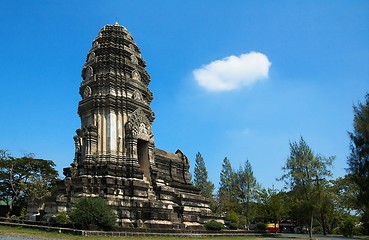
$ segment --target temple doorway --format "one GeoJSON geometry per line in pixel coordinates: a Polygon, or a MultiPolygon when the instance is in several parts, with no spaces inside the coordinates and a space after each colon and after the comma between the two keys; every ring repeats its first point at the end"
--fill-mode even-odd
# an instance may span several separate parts
{"type": "Polygon", "coordinates": [[[147,141],[139,139],[138,138],[137,145],[138,161],[141,169],[144,173],[144,179],[145,177],[147,181],[151,182],[150,169],[149,152],[149,148],[148,147],[149,145],[148,141],[147,141]]]}

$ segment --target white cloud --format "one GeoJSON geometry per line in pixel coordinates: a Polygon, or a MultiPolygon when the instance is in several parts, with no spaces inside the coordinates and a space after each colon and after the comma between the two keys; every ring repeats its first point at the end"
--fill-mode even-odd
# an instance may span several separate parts
{"type": "Polygon", "coordinates": [[[242,135],[250,135],[251,131],[251,130],[247,128],[241,131],[242,135]]]}
{"type": "Polygon", "coordinates": [[[242,137],[249,136],[254,134],[254,131],[252,129],[248,128],[243,128],[245,129],[234,129],[226,131],[226,134],[231,137],[242,137]]]}
{"type": "Polygon", "coordinates": [[[230,56],[220,60],[216,60],[193,71],[194,76],[199,85],[210,91],[228,91],[240,88],[244,86],[250,87],[258,81],[268,78],[268,74],[271,63],[266,55],[256,52],[251,52],[246,54],[241,54],[239,57],[235,56],[230,56]]]}

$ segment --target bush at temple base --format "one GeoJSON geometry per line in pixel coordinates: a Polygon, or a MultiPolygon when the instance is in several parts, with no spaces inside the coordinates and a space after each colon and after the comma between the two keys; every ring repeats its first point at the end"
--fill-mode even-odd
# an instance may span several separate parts
{"type": "Polygon", "coordinates": [[[266,231],[267,229],[267,225],[265,223],[259,222],[261,223],[257,223],[257,230],[262,231],[266,231]]]}
{"type": "Polygon", "coordinates": [[[79,228],[86,229],[97,229],[110,230],[114,228],[116,221],[116,217],[110,208],[103,199],[99,198],[83,198],[74,203],[74,208],[71,212],[70,217],[75,226],[79,228]]]}
{"type": "Polygon", "coordinates": [[[68,214],[65,212],[61,212],[57,214],[54,220],[54,222],[58,225],[67,225],[72,223],[70,218],[68,214]]]}
{"type": "Polygon", "coordinates": [[[224,228],[223,224],[214,220],[212,220],[210,221],[205,223],[205,225],[204,225],[206,230],[220,230],[224,228]]]}
{"type": "Polygon", "coordinates": [[[228,227],[229,227],[230,230],[234,230],[241,229],[243,228],[242,224],[233,222],[231,223],[230,223],[228,227]]]}

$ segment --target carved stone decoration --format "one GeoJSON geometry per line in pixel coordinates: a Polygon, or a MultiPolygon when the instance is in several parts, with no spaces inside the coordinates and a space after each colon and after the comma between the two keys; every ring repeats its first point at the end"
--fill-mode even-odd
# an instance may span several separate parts
{"type": "Polygon", "coordinates": [[[129,44],[129,48],[134,51],[135,51],[135,48],[133,44],[129,44]]]}
{"type": "Polygon", "coordinates": [[[138,134],[142,134],[146,136],[148,135],[148,131],[146,126],[145,123],[140,123],[139,130],[138,134]]]}
{"type": "Polygon", "coordinates": [[[135,55],[132,54],[130,58],[131,58],[132,63],[137,64],[138,64],[138,60],[135,55]]]}
{"type": "Polygon", "coordinates": [[[143,103],[145,103],[145,102],[141,93],[139,90],[135,90],[133,93],[132,97],[135,101],[143,103]]]}
{"type": "Polygon", "coordinates": [[[99,47],[99,43],[96,41],[93,42],[93,47],[97,47],[95,48],[99,47]]]}
{"type": "Polygon", "coordinates": [[[88,86],[86,86],[84,92],[83,93],[83,97],[86,98],[91,96],[92,92],[91,88],[88,86]]]}
{"type": "Polygon", "coordinates": [[[126,135],[131,136],[136,139],[141,139],[149,142],[152,141],[153,143],[153,135],[150,122],[141,108],[138,108],[138,109],[134,111],[128,120],[128,121],[126,125],[126,135]]]}
{"type": "Polygon", "coordinates": [[[73,164],[78,164],[79,161],[80,163],[82,143],[81,129],[77,129],[76,132],[76,134],[73,139],[74,139],[75,145],[75,156],[73,164]]]}
{"type": "Polygon", "coordinates": [[[184,163],[188,165],[189,163],[189,161],[187,157],[183,153],[179,148],[175,153],[177,156],[178,154],[178,156],[184,163]]]}
{"type": "Polygon", "coordinates": [[[141,76],[139,72],[137,70],[133,70],[132,73],[132,79],[135,80],[140,81],[141,80],[141,76]]]}
{"type": "Polygon", "coordinates": [[[95,61],[95,53],[93,52],[91,52],[88,57],[88,62],[92,62],[95,61]]]}
{"type": "Polygon", "coordinates": [[[93,68],[90,66],[89,65],[86,69],[85,76],[85,80],[88,81],[92,79],[93,77],[93,68]]]}
{"type": "Polygon", "coordinates": [[[126,36],[129,40],[133,40],[133,38],[129,32],[128,31],[126,36]]]}

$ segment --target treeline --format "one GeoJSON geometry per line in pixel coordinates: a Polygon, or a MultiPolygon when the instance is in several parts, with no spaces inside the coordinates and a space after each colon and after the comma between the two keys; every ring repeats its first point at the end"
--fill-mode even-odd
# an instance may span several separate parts
{"type": "Polygon", "coordinates": [[[369,94],[367,94],[364,102],[354,106],[353,132],[348,132],[351,140],[350,153],[348,159],[347,175],[333,180],[331,171],[335,156],[326,157],[319,154],[315,154],[302,137],[297,141],[290,142],[290,154],[282,170],[282,174],[278,180],[283,181],[285,185],[285,190],[277,190],[273,188],[263,188],[254,177],[251,164],[248,160],[238,169],[234,169],[227,157],[223,160],[220,176],[219,189],[215,190],[214,185],[208,178],[208,173],[201,153],[196,154],[193,183],[200,189],[202,195],[210,199],[213,211],[223,215],[231,228],[248,228],[251,223],[269,223],[292,222],[301,229],[306,228],[310,235],[314,232],[325,234],[338,233],[349,236],[355,234],[369,234],[369,94]]]}

